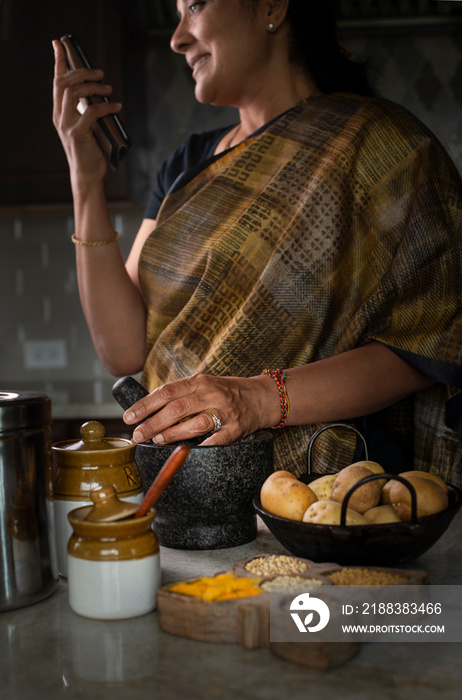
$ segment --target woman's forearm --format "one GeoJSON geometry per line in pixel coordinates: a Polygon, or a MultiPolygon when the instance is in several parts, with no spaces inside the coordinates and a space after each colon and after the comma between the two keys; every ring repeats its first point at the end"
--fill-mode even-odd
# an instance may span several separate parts
{"type": "Polygon", "coordinates": [[[352,418],[376,412],[415,392],[431,386],[433,382],[422,375],[408,363],[387,347],[376,341],[363,346],[323,360],[290,369],[287,373],[290,377],[285,381],[290,402],[288,425],[311,424],[352,418]]]}
{"type": "MultiPolygon", "coordinates": [[[[96,351],[104,365],[115,375],[130,374],[141,371],[145,358],[146,336],[146,309],[139,290],[127,272],[118,242],[112,242],[106,245],[96,246],[76,245],[76,257],[79,292],[82,306],[96,351]]],[[[93,242],[111,240],[115,235],[105,201],[103,189],[95,188],[86,198],[78,193],[74,193],[75,231],[77,239],[86,242],[93,242]]]]}

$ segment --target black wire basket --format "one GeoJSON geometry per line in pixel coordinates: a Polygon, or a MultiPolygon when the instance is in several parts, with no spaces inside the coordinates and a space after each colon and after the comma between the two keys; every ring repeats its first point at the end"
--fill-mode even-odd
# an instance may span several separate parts
{"type": "MultiPolygon", "coordinates": [[[[277,540],[293,555],[317,562],[335,562],[339,564],[360,565],[393,566],[418,557],[431,548],[448,528],[460,508],[462,500],[462,492],[456,487],[448,484],[448,509],[429,516],[417,518],[416,495],[412,484],[396,474],[381,473],[368,476],[352,486],[346,494],[342,506],[340,525],[306,523],[289,519],[272,514],[262,507],[259,495],[254,498],[254,506],[257,513],[277,540]],[[396,479],[407,486],[411,494],[411,520],[399,522],[348,526],[345,524],[347,507],[352,494],[360,485],[378,479],[396,479]]],[[[311,473],[311,464],[313,444],[316,439],[324,430],[341,427],[354,430],[363,441],[365,450],[365,459],[368,459],[367,445],[363,436],[358,430],[349,424],[336,423],[324,426],[314,433],[309,443],[307,462],[307,473],[300,477],[301,481],[308,484],[322,475],[311,473]]]]}

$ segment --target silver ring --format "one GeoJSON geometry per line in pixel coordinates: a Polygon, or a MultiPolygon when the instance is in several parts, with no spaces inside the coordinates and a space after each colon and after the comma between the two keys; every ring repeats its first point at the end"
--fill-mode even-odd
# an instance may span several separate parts
{"type": "Polygon", "coordinates": [[[222,426],[221,420],[210,410],[208,410],[204,412],[209,415],[212,419],[214,423],[214,432],[217,432],[222,426]]]}

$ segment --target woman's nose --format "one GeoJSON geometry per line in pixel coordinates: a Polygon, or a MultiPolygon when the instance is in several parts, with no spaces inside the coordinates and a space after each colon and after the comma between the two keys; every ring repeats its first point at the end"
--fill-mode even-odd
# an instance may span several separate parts
{"type": "Polygon", "coordinates": [[[173,51],[179,53],[184,53],[187,49],[191,42],[191,34],[187,29],[186,24],[184,18],[179,21],[179,22],[171,38],[170,42],[170,46],[173,51]]]}

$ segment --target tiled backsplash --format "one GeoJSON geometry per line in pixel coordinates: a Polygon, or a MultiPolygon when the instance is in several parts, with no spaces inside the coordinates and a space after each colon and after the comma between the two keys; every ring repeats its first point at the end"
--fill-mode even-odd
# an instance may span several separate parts
{"type": "MultiPolygon", "coordinates": [[[[74,229],[71,207],[59,206],[53,207],[28,207],[0,211],[0,254],[2,273],[0,277],[1,316],[0,325],[0,389],[28,390],[44,392],[52,398],[54,413],[65,416],[65,405],[88,405],[99,404],[104,414],[118,415],[120,411],[111,396],[110,392],[114,379],[105,369],[96,356],[80,305],[75,268],[75,249],[69,238],[74,229]]],[[[133,205],[111,205],[111,214],[115,229],[119,231],[122,251],[127,255],[142,214],[140,208],[133,205]]]]}
{"type": "MultiPolygon", "coordinates": [[[[0,389],[34,390],[44,392],[52,398],[54,416],[73,415],[84,418],[117,415],[121,412],[110,393],[114,379],[101,364],[94,351],[79,302],[74,259],[75,251],[69,238],[74,228],[71,207],[58,205],[54,207],[26,207],[0,210],[0,304],[0,389]]],[[[416,32],[403,35],[369,32],[364,35],[347,35],[344,42],[355,58],[370,58],[380,93],[406,106],[431,128],[445,145],[462,173],[462,45],[457,34],[416,32]]],[[[160,38],[157,46],[148,49],[146,60],[146,144],[135,143],[131,157],[134,166],[133,183],[137,204],[112,204],[111,211],[115,229],[119,231],[122,250],[127,254],[142,217],[143,208],[160,163],[189,132],[205,130],[236,119],[234,110],[220,109],[200,105],[194,100],[191,76],[182,58],[171,54],[165,39],[160,38]]]]}

